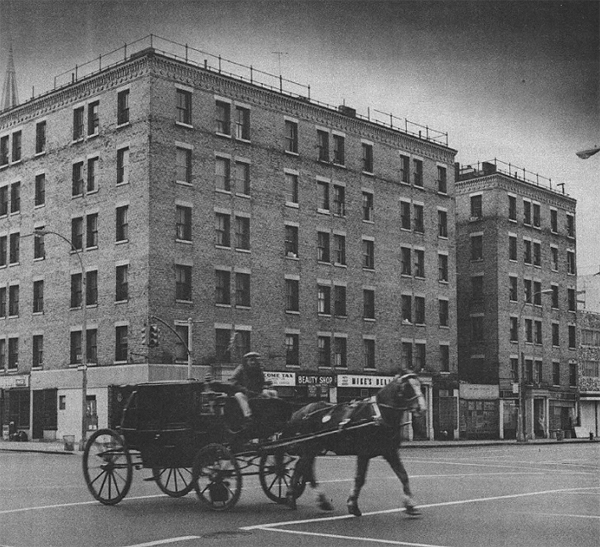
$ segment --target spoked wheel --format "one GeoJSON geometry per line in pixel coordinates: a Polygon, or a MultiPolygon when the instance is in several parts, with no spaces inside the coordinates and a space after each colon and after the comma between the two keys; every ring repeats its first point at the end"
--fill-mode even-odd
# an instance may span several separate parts
{"type": "Polygon", "coordinates": [[[95,499],[106,505],[113,505],[119,503],[127,494],[131,486],[133,471],[132,459],[122,437],[114,431],[107,429],[100,429],[93,434],[87,442],[83,454],[83,473],[89,490],[95,499]]]}
{"type": "Polygon", "coordinates": [[[218,444],[210,444],[200,450],[195,459],[193,471],[195,480],[194,487],[199,498],[213,510],[225,510],[234,506],[240,498],[242,483],[242,477],[239,465],[235,458],[225,446],[218,444]]]}
{"type": "Polygon", "coordinates": [[[172,497],[181,497],[186,495],[194,488],[193,473],[191,468],[152,468],[153,477],[161,491],[172,497]]]}
{"type": "MultiPolygon", "coordinates": [[[[294,468],[295,457],[288,455],[281,451],[270,454],[262,454],[259,465],[259,476],[261,487],[268,498],[277,503],[286,505],[288,492],[292,486],[292,480],[294,468]]],[[[303,490],[296,494],[297,498],[304,492],[305,482],[301,480],[297,486],[303,490]]]]}

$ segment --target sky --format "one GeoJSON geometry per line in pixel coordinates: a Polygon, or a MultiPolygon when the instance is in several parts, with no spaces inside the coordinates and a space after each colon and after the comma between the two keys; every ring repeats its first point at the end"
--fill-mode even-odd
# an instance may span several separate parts
{"type": "Polygon", "coordinates": [[[311,86],[311,97],[331,105],[346,104],[364,115],[377,109],[448,133],[448,146],[458,151],[456,158],[463,165],[496,158],[551,180],[554,188],[563,183],[565,192],[577,200],[578,271],[582,276],[600,272],[600,153],[584,161],[575,152],[600,145],[600,1],[513,0],[359,0],[266,0],[0,0],[0,78],[6,70],[8,44],[12,38],[20,102],[51,88],[55,76],[151,33],[244,64],[311,86]]]}

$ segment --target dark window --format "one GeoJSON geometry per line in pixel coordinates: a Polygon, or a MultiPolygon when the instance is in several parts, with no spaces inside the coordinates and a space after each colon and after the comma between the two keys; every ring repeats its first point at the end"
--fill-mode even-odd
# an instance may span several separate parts
{"type": "Polygon", "coordinates": [[[318,313],[320,314],[331,315],[331,287],[328,285],[318,285],[317,290],[318,309],[318,313]]]}
{"type": "Polygon", "coordinates": [[[129,181],[129,162],[130,156],[128,147],[117,150],[117,184],[126,183],[129,181]]]}
{"type": "Polygon", "coordinates": [[[474,195],[476,196],[471,196],[470,201],[470,213],[471,219],[481,219],[483,215],[482,208],[482,195],[474,195]]]}
{"type": "Polygon", "coordinates": [[[558,211],[551,208],[550,212],[551,226],[551,230],[554,234],[558,232],[558,211]]]}
{"type": "Polygon", "coordinates": [[[446,194],[447,192],[447,171],[446,167],[441,166],[437,166],[438,180],[437,178],[438,186],[438,192],[446,194]]]}
{"type": "Polygon", "coordinates": [[[231,188],[230,160],[228,158],[220,157],[215,157],[215,185],[216,189],[229,192],[231,188]]]}
{"type": "Polygon", "coordinates": [[[192,210],[190,207],[180,206],[176,206],[176,213],[177,217],[176,222],[176,239],[186,241],[191,241],[192,237],[192,210]]]}
{"type": "Polygon", "coordinates": [[[188,125],[192,125],[192,96],[191,92],[179,89],[176,90],[177,100],[176,106],[177,110],[177,121],[184,124],[188,125]]]}
{"type": "Polygon", "coordinates": [[[347,339],[340,337],[334,337],[334,367],[345,368],[347,367],[347,339]]]}
{"type": "Polygon", "coordinates": [[[343,136],[333,134],[333,144],[334,148],[333,153],[333,162],[339,165],[345,165],[345,139],[343,136]]]}
{"type": "Polygon", "coordinates": [[[19,338],[8,338],[8,369],[17,369],[19,362],[19,338]]]}
{"type": "Polygon", "coordinates": [[[33,335],[32,340],[32,365],[34,368],[38,368],[42,367],[44,362],[43,355],[43,335],[33,335]]]}
{"type": "Polygon", "coordinates": [[[128,240],[128,212],[129,206],[127,205],[116,208],[116,241],[119,242],[128,240]]]}
{"type": "Polygon", "coordinates": [[[401,182],[408,183],[410,182],[410,157],[402,155],[400,157],[400,178],[401,182]]]}
{"type": "Polygon", "coordinates": [[[418,249],[414,249],[414,273],[415,277],[424,278],[425,276],[425,254],[424,250],[418,249]]]}
{"type": "Polygon", "coordinates": [[[329,211],[330,207],[329,198],[329,185],[327,182],[319,181],[317,183],[318,197],[317,195],[318,203],[318,210],[325,211],[329,211]]]}
{"type": "Polygon", "coordinates": [[[18,213],[20,210],[21,182],[16,182],[11,184],[10,188],[11,192],[11,200],[10,213],[18,213]]]}
{"type": "Polygon", "coordinates": [[[231,303],[231,273],[227,270],[215,270],[215,304],[230,305],[231,303]]]}
{"type": "Polygon", "coordinates": [[[87,359],[88,363],[97,363],[97,329],[87,329],[86,344],[86,349],[87,359]]]}
{"type": "Polygon", "coordinates": [[[99,158],[96,157],[88,159],[87,164],[87,192],[89,193],[93,192],[97,190],[97,180],[96,182],[97,175],[98,159],[99,158]]]}
{"type": "Polygon", "coordinates": [[[552,375],[552,379],[553,385],[560,385],[560,363],[556,362],[552,362],[552,371],[553,369],[552,375]]]}
{"type": "Polygon", "coordinates": [[[425,324],[425,298],[423,297],[415,296],[414,300],[415,320],[415,324],[425,324]]]}
{"type": "Polygon", "coordinates": [[[98,304],[98,274],[97,270],[86,271],[86,306],[93,306],[98,304]]]}
{"type": "MultiPolygon", "coordinates": [[[[36,235],[34,238],[34,259],[45,259],[45,249],[44,236],[36,235]]],[[[42,226],[36,226],[35,230],[42,230],[45,228],[42,226]]],[[[1,245],[0,248],[1,249],[1,245]]]]}
{"type": "Polygon", "coordinates": [[[536,266],[541,266],[541,243],[537,242],[533,242],[533,264],[536,266]]]}
{"type": "Polygon", "coordinates": [[[402,342],[401,351],[401,365],[404,370],[412,370],[413,366],[413,348],[411,342],[402,342]]]}
{"type": "Polygon", "coordinates": [[[286,225],[285,228],[285,239],[284,243],[285,249],[285,256],[293,258],[298,258],[298,227],[294,226],[286,225]]]}
{"type": "Polygon", "coordinates": [[[21,151],[22,141],[22,134],[20,130],[12,134],[12,161],[17,162],[21,160],[22,150],[21,151]]]}
{"type": "Polygon", "coordinates": [[[250,250],[250,217],[235,216],[235,249],[250,250]]]}
{"type": "Polygon", "coordinates": [[[44,310],[44,280],[33,281],[33,313],[42,313],[44,310]]]}
{"type": "Polygon", "coordinates": [[[449,346],[440,344],[440,372],[450,372],[450,365],[449,346]]]}
{"type": "Polygon", "coordinates": [[[70,363],[75,364],[81,363],[82,359],[82,331],[71,331],[70,336],[70,363]]]}
{"type": "Polygon", "coordinates": [[[447,211],[442,210],[438,210],[438,236],[443,238],[447,238],[448,236],[447,215],[447,211]]]}
{"type": "Polygon", "coordinates": [[[362,200],[363,220],[368,221],[373,221],[374,217],[373,212],[374,214],[373,194],[369,192],[362,192],[362,200]]]}
{"type": "Polygon", "coordinates": [[[418,187],[423,187],[423,162],[417,159],[413,159],[413,184],[418,187]]]}
{"type": "Polygon", "coordinates": [[[517,237],[515,236],[509,236],[509,260],[513,260],[516,261],[517,259],[517,237]]]}
{"type": "Polygon", "coordinates": [[[415,359],[414,366],[415,370],[420,370],[425,369],[426,365],[426,345],[422,343],[415,343],[415,359]]]}
{"type": "Polygon", "coordinates": [[[573,276],[576,272],[575,253],[575,252],[571,251],[567,251],[567,273],[569,274],[573,274],[573,276]]]}
{"type": "Polygon", "coordinates": [[[569,385],[572,386],[576,386],[577,384],[577,364],[573,363],[569,363],[569,385]]]}
{"type": "Polygon", "coordinates": [[[483,235],[477,235],[475,236],[471,236],[471,260],[475,261],[483,259],[483,235]]]}
{"type": "Polygon", "coordinates": [[[446,282],[448,281],[448,255],[442,254],[438,254],[438,263],[439,281],[446,282]]]}
{"type": "Polygon", "coordinates": [[[326,131],[317,130],[318,150],[318,160],[320,161],[329,162],[329,133],[326,131]]]}
{"type": "Polygon", "coordinates": [[[92,102],[88,106],[88,136],[90,136],[98,134],[99,128],[99,112],[98,114],[99,106],[99,101],[92,102]]]}
{"type": "Polygon", "coordinates": [[[375,291],[371,289],[363,289],[363,318],[368,319],[375,319],[375,291]]]}
{"type": "Polygon", "coordinates": [[[121,125],[125,124],[129,122],[129,98],[130,90],[126,89],[118,93],[117,98],[117,124],[121,125]]]}
{"type": "Polygon", "coordinates": [[[231,106],[228,102],[218,101],[216,103],[216,132],[225,135],[231,135],[231,106]]]}
{"type": "Polygon", "coordinates": [[[235,298],[236,306],[246,307],[250,307],[251,303],[251,297],[250,282],[251,284],[250,274],[237,272],[235,275],[235,286],[236,294],[235,298]]]}
{"type": "Polygon", "coordinates": [[[0,217],[8,214],[9,201],[8,196],[9,196],[8,191],[9,186],[4,186],[0,188],[0,217]]]}
{"type": "Polygon", "coordinates": [[[552,323],[552,345],[555,346],[560,346],[560,333],[559,324],[557,323],[552,323]]]}
{"type": "Polygon", "coordinates": [[[449,304],[448,300],[442,299],[438,299],[439,307],[439,325],[445,327],[449,326],[449,304]]]}
{"type": "Polygon", "coordinates": [[[334,315],[339,316],[347,316],[346,305],[346,287],[335,285],[334,288],[334,315]]]}
{"type": "Polygon", "coordinates": [[[19,285],[11,285],[9,288],[9,316],[19,316],[19,302],[20,292],[19,285]]]}
{"type": "Polygon", "coordinates": [[[346,204],[345,195],[345,186],[335,185],[333,187],[333,214],[340,216],[345,216],[345,202],[346,204]]]}
{"type": "Polygon", "coordinates": [[[408,323],[412,323],[412,296],[408,295],[401,295],[401,313],[402,321],[408,323]]]}
{"type": "Polygon", "coordinates": [[[517,219],[517,198],[514,196],[508,196],[508,203],[509,207],[508,212],[508,219],[516,221],[517,219]]]}
{"type": "Polygon", "coordinates": [[[344,235],[334,234],[333,237],[333,255],[334,253],[333,261],[335,264],[344,265],[346,264],[346,239],[344,235]]]}
{"type": "Polygon", "coordinates": [[[46,121],[42,121],[36,124],[36,146],[35,151],[37,155],[45,151],[46,147],[46,121]]]}
{"type": "Polygon", "coordinates": [[[250,164],[245,162],[241,162],[237,161],[235,164],[235,189],[237,194],[244,195],[250,195],[250,164]]]}
{"type": "Polygon", "coordinates": [[[510,317],[510,340],[514,342],[515,342],[519,340],[519,321],[517,317],[510,317]]]}
{"type": "Polygon", "coordinates": [[[285,334],[286,356],[286,366],[295,366],[299,365],[299,334],[285,334]]]}
{"type": "Polygon", "coordinates": [[[363,268],[370,269],[374,269],[375,265],[374,264],[374,249],[375,243],[371,240],[363,240],[362,244],[363,250],[363,268]]]}
{"type": "Polygon", "coordinates": [[[87,215],[86,220],[86,247],[89,248],[98,247],[98,213],[87,215]]]}
{"type": "Polygon", "coordinates": [[[414,227],[414,231],[418,233],[424,233],[424,209],[423,205],[414,204],[413,208],[414,218],[413,216],[414,227]]]}
{"type": "Polygon", "coordinates": [[[371,339],[363,339],[363,343],[364,369],[375,369],[375,340],[371,339]]]}
{"type": "Polygon", "coordinates": [[[512,301],[518,301],[518,278],[516,277],[510,276],[509,279],[509,300],[512,301]]]}
{"type": "Polygon", "coordinates": [[[527,200],[523,200],[523,223],[527,225],[531,225],[532,216],[531,209],[531,202],[527,200]]]}
{"type": "Polygon", "coordinates": [[[286,203],[292,203],[297,204],[299,199],[298,190],[298,176],[295,174],[285,173],[286,193],[286,203]]]}
{"type": "Polygon", "coordinates": [[[216,213],[216,225],[215,223],[216,237],[215,244],[219,246],[230,247],[230,215],[222,213],[216,213]]]}
{"type": "Polygon", "coordinates": [[[76,141],[82,139],[84,135],[84,107],[80,107],[73,110],[73,141],[76,141]]]}
{"type": "Polygon", "coordinates": [[[566,215],[567,229],[567,236],[571,238],[575,238],[575,220],[573,215],[568,214],[566,215]]]}
{"type": "Polygon", "coordinates": [[[318,336],[318,365],[321,367],[327,367],[331,366],[331,338],[324,336],[318,336]]]}
{"type": "Polygon", "coordinates": [[[250,110],[239,106],[236,106],[236,138],[243,140],[250,140],[250,110]]]}
{"type": "Polygon", "coordinates": [[[536,227],[540,227],[541,223],[541,209],[540,204],[533,203],[533,226],[536,227]]]}
{"type": "Polygon", "coordinates": [[[176,180],[180,182],[191,183],[192,181],[192,151],[186,148],[176,147],[176,180]]]}
{"type": "Polygon", "coordinates": [[[20,233],[16,232],[9,235],[9,264],[17,264],[20,260],[20,233]]]}
{"type": "Polygon", "coordinates": [[[411,230],[411,205],[409,202],[401,201],[400,204],[400,211],[401,229],[411,230]]]}
{"type": "Polygon", "coordinates": [[[82,273],[71,274],[71,289],[70,308],[77,308],[81,307],[82,303],[82,273]]]}
{"type": "Polygon", "coordinates": [[[192,267],[183,265],[175,265],[176,285],[176,300],[191,301],[192,299],[192,267]]]}
{"type": "Polygon", "coordinates": [[[115,281],[116,279],[115,290],[115,301],[124,301],[128,300],[128,277],[129,265],[121,265],[116,267],[116,274],[115,281]]]}
{"type": "Polygon", "coordinates": [[[373,145],[365,143],[362,143],[362,149],[363,155],[362,159],[363,161],[363,171],[369,173],[373,173],[374,166],[373,151],[373,145]]]}
{"type": "Polygon", "coordinates": [[[532,242],[529,240],[525,239],[524,242],[524,257],[523,259],[526,264],[532,264],[533,259],[532,250],[532,242]]]}
{"type": "MultiPolygon", "coordinates": [[[[8,239],[7,236],[0,236],[0,266],[6,266],[7,262],[7,243],[8,239]]],[[[37,237],[34,239],[38,239],[37,237]]]]}
{"type": "Polygon", "coordinates": [[[298,125],[296,122],[289,120],[285,120],[285,150],[294,153],[298,153],[298,125]]]}
{"type": "Polygon", "coordinates": [[[401,275],[412,275],[412,252],[411,248],[407,247],[401,247],[401,275]]]}
{"type": "Polygon", "coordinates": [[[567,288],[568,304],[568,310],[571,311],[576,311],[576,293],[575,289],[571,288],[567,288]]]}
{"type": "Polygon", "coordinates": [[[0,139],[0,165],[4,166],[9,163],[9,136],[5,136],[0,139]]]}
{"type": "Polygon", "coordinates": [[[570,349],[572,349],[576,348],[576,329],[575,325],[569,325],[568,328],[568,344],[570,349]]]}
{"type": "Polygon", "coordinates": [[[115,329],[115,361],[127,361],[128,355],[128,326],[117,326],[115,329]]]}
{"type": "Polygon", "coordinates": [[[317,232],[317,260],[320,262],[331,262],[330,251],[330,234],[326,232],[317,232]]]}
{"type": "Polygon", "coordinates": [[[72,196],[79,196],[83,194],[83,162],[79,162],[72,165],[72,196]]]}
{"type": "Polygon", "coordinates": [[[286,291],[286,311],[299,311],[299,281],[292,279],[285,279],[286,291]]]}

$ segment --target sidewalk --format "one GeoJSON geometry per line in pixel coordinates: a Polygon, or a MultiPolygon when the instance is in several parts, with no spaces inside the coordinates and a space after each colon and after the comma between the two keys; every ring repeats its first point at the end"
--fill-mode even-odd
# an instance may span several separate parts
{"type": "MultiPolygon", "coordinates": [[[[517,446],[540,445],[586,444],[593,443],[600,443],[600,439],[596,438],[591,441],[587,438],[579,439],[566,439],[559,441],[555,439],[539,439],[531,440],[525,443],[518,443],[514,440],[460,440],[438,441],[407,441],[402,444],[402,449],[435,448],[463,447],[486,446],[503,446],[512,445],[517,446]]],[[[4,451],[59,454],[67,455],[82,454],[78,449],[78,443],[76,442],[74,451],[66,451],[63,442],[48,442],[38,441],[16,442],[0,440],[0,451],[4,451]]]]}

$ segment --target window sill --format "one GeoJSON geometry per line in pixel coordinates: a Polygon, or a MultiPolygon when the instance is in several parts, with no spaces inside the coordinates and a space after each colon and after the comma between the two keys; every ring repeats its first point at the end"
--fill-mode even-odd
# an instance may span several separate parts
{"type": "Polygon", "coordinates": [[[297,254],[293,253],[288,253],[283,257],[289,260],[298,261],[299,261],[299,258],[297,254]]]}
{"type": "Polygon", "coordinates": [[[285,204],[288,207],[296,209],[299,209],[299,204],[296,202],[292,202],[286,201],[285,204]]]}
{"type": "Polygon", "coordinates": [[[71,143],[73,145],[81,143],[85,142],[84,141],[84,137],[79,137],[81,138],[73,139],[71,143]]]}
{"type": "Polygon", "coordinates": [[[329,215],[332,212],[328,209],[324,209],[318,208],[317,211],[317,213],[329,215]]]}
{"type": "Polygon", "coordinates": [[[235,308],[241,310],[251,310],[251,306],[249,305],[236,305],[235,308]]]}
{"type": "Polygon", "coordinates": [[[334,262],[333,265],[340,268],[347,269],[347,264],[343,263],[338,263],[334,262]]]}
{"type": "Polygon", "coordinates": [[[186,123],[178,121],[175,121],[175,125],[183,128],[190,129],[194,129],[193,125],[186,123]]]}
{"type": "Polygon", "coordinates": [[[230,196],[232,194],[231,190],[227,190],[219,188],[215,188],[215,192],[221,194],[229,195],[230,196]]]}
{"type": "Polygon", "coordinates": [[[242,248],[237,248],[236,246],[235,250],[236,252],[245,253],[250,253],[251,251],[250,249],[242,248]]]}
{"type": "Polygon", "coordinates": [[[373,172],[365,171],[363,169],[362,174],[369,177],[373,177],[376,175],[373,172]]]}
{"type": "Polygon", "coordinates": [[[291,156],[298,157],[300,153],[289,150],[284,150],[284,153],[291,156]]]}
{"type": "Polygon", "coordinates": [[[43,257],[34,257],[33,261],[36,262],[42,261],[45,260],[45,256],[41,256],[43,257]]]}
{"type": "Polygon", "coordinates": [[[242,137],[237,137],[234,139],[238,142],[249,144],[251,144],[251,140],[250,139],[240,138],[242,137]]]}
{"type": "Polygon", "coordinates": [[[125,239],[121,240],[115,241],[115,245],[122,245],[127,244],[129,243],[129,239],[125,239]]]}
{"type": "Polygon", "coordinates": [[[21,164],[23,160],[21,158],[17,160],[12,160],[10,164],[11,166],[15,166],[21,164]]]}
{"type": "MultiPolygon", "coordinates": [[[[130,301],[128,299],[125,299],[121,300],[117,300],[115,301],[115,305],[121,305],[126,304],[130,301]]],[[[86,307],[87,309],[87,306],[86,307]]]]}
{"type": "Polygon", "coordinates": [[[96,138],[99,137],[100,133],[99,132],[95,132],[97,133],[89,134],[87,136],[87,140],[91,140],[96,138]]]}
{"type": "Polygon", "coordinates": [[[43,204],[38,204],[34,205],[34,210],[40,209],[44,207],[45,207],[45,203],[41,203],[43,204]]]}
{"type": "Polygon", "coordinates": [[[215,132],[215,135],[218,137],[229,139],[232,139],[232,135],[230,134],[223,133],[219,132],[215,132]]]}
{"type": "Polygon", "coordinates": [[[373,267],[362,267],[363,271],[366,271],[375,272],[375,268],[373,267]]]}
{"type": "Polygon", "coordinates": [[[177,299],[175,300],[177,304],[183,304],[192,305],[194,301],[190,300],[177,299]]]}
{"type": "Polygon", "coordinates": [[[116,188],[117,187],[125,186],[129,184],[129,180],[124,181],[118,182],[116,184],[116,188]]]}
{"type": "Polygon", "coordinates": [[[231,246],[222,245],[218,244],[215,244],[215,248],[220,249],[227,250],[231,250],[231,246]]]}
{"type": "Polygon", "coordinates": [[[219,308],[226,308],[228,309],[232,307],[232,305],[227,303],[221,303],[217,302],[216,304],[215,302],[215,306],[219,308]]]}
{"type": "Polygon", "coordinates": [[[40,311],[33,311],[32,314],[34,316],[42,316],[44,315],[44,311],[42,310],[40,311]]]}
{"type": "Polygon", "coordinates": [[[41,150],[43,151],[37,152],[34,154],[34,158],[40,157],[45,155],[47,153],[46,150],[41,150]]]}
{"type": "Polygon", "coordinates": [[[300,315],[300,312],[297,310],[285,310],[286,315],[287,314],[294,315],[300,315]]]}
{"type": "Polygon", "coordinates": [[[363,223],[374,225],[374,221],[372,220],[367,219],[363,219],[363,223]]]}
{"type": "Polygon", "coordinates": [[[176,178],[175,183],[178,184],[186,186],[193,186],[192,182],[184,180],[177,179],[176,178]]]}
{"type": "Polygon", "coordinates": [[[239,193],[237,191],[235,195],[240,198],[247,199],[251,199],[251,195],[249,194],[243,193],[239,193]]]}
{"type": "Polygon", "coordinates": [[[131,125],[130,121],[128,119],[128,121],[117,124],[116,129],[121,129],[127,127],[131,125]]]}
{"type": "Polygon", "coordinates": [[[186,245],[192,245],[192,240],[188,240],[176,238],[176,243],[180,243],[186,245]]]}

